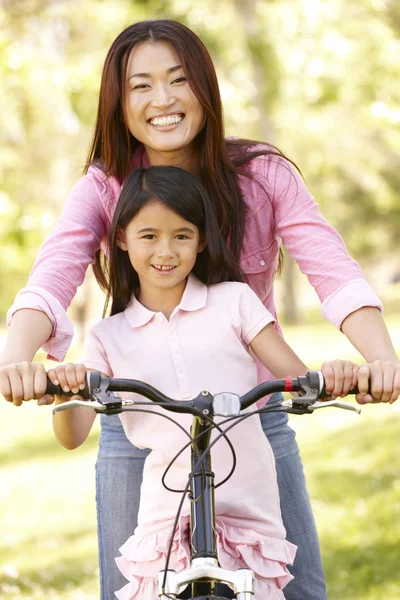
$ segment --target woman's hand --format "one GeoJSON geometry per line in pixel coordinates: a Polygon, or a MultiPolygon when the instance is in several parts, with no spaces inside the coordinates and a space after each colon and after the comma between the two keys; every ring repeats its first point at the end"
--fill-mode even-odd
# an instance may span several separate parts
{"type": "Polygon", "coordinates": [[[43,404],[50,404],[54,401],[54,397],[50,395],[44,395],[46,390],[47,383],[46,372],[42,363],[24,361],[17,363],[9,364],[0,368],[0,394],[9,402],[13,403],[17,406],[21,405],[23,401],[38,399],[38,403],[43,404]]]}
{"type": "Polygon", "coordinates": [[[325,387],[327,394],[333,398],[347,396],[349,391],[357,385],[357,374],[359,367],[350,361],[338,360],[324,362],[321,368],[325,381],[325,387]]]}
{"type": "MultiPolygon", "coordinates": [[[[58,366],[54,369],[48,370],[47,375],[54,385],[60,385],[65,392],[72,392],[79,395],[79,391],[85,389],[85,376],[87,371],[86,367],[82,364],[65,363],[58,366]]],[[[62,402],[70,400],[70,397],[57,396],[57,401],[62,402]]]]}
{"type": "Polygon", "coordinates": [[[356,397],[357,403],[364,404],[374,402],[394,403],[400,395],[400,362],[377,360],[371,363],[365,363],[359,368],[358,375],[358,383],[359,393],[356,397]]]}

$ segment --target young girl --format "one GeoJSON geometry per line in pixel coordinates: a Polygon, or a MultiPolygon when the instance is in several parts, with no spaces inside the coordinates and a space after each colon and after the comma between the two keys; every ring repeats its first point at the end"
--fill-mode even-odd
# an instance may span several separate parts
{"type": "MultiPolygon", "coordinates": [[[[48,373],[52,381],[76,392],[83,383],[85,369],[98,370],[110,376],[143,380],[170,396],[184,400],[196,396],[202,388],[214,393],[228,390],[241,395],[257,384],[256,356],[276,377],[303,375],[308,369],[274,329],[274,318],[247,284],[240,282],[241,274],[221,235],[210,198],[194,177],[184,170],[172,167],[151,167],[138,170],[127,179],[116,209],[111,232],[107,301],[111,301],[111,315],[94,326],[85,341],[82,365],[62,365],[48,373]]],[[[237,454],[237,467],[229,481],[215,491],[219,563],[227,569],[252,568],[257,576],[255,600],[284,598],[281,590],[292,578],[285,565],[293,563],[296,547],[285,539],[286,533],[282,522],[273,453],[258,419],[250,418],[238,425],[228,433],[237,454]]],[[[115,594],[121,600],[149,600],[156,597],[156,576],[164,567],[170,536],[175,535],[169,568],[179,571],[189,565],[189,503],[186,499],[177,531],[171,531],[180,496],[165,490],[161,483],[163,471],[188,438],[176,427],[156,414],[163,409],[154,407],[154,414],[124,413],[121,418],[127,437],[136,447],[152,449],[145,463],[138,523],[134,533],[121,548],[117,564],[129,582],[115,594]]],[[[54,431],[60,443],[71,449],[86,440],[96,414],[88,410],[75,409],[54,415],[54,431]]],[[[343,396],[357,382],[357,367],[347,361],[324,366],[329,389],[339,386],[343,396]]],[[[228,445],[223,440],[215,446],[212,464],[220,482],[232,467],[228,445]]],[[[185,488],[190,463],[187,449],[172,466],[168,481],[175,488],[185,488]]],[[[175,414],[174,418],[189,430],[192,416],[175,414]]]]}

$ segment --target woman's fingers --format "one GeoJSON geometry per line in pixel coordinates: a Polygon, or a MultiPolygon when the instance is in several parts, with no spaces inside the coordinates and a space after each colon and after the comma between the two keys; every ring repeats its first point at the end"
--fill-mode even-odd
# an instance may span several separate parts
{"type": "Polygon", "coordinates": [[[362,365],[359,370],[358,375],[358,387],[361,393],[357,397],[357,401],[361,404],[374,401],[377,402],[392,403],[397,400],[400,394],[400,363],[391,361],[374,361],[374,362],[362,365]],[[368,388],[370,391],[368,394],[368,388]]]}

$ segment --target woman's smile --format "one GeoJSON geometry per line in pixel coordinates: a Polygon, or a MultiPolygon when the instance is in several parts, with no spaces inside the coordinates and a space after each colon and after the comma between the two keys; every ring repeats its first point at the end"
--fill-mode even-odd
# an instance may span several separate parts
{"type": "Polygon", "coordinates": [[[127,68],[126,97],[125,104],[126,122],[133,137],[144,145],[150,164],[172,164],[176,164],[177,158],[184,162],[191,159],[194,151],[193,142],[204,126],[205,120],[205,112],[203,106],[192,91],[179,57],[173,46],[163,41],[154,43],[147,41],[134,46],[129,57],[127,68]]]}

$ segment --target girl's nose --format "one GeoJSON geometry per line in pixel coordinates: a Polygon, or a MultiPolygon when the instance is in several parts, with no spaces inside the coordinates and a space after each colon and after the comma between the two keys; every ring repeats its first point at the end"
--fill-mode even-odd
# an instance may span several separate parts
{"type": "Polygon", "coordinates": [[[157,256],[164,259],[173,256],[173,251],[170,244],[168,240],[163,241],[161,239],[157,247],[157,256]]]}

